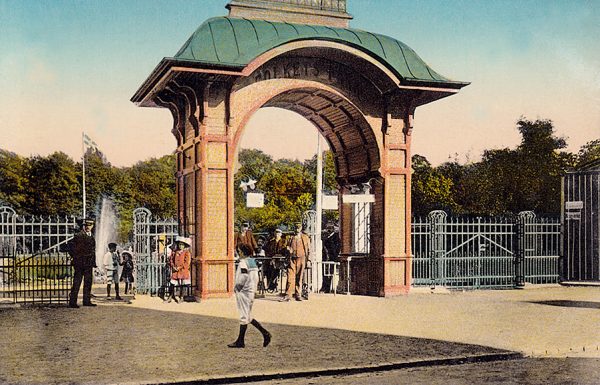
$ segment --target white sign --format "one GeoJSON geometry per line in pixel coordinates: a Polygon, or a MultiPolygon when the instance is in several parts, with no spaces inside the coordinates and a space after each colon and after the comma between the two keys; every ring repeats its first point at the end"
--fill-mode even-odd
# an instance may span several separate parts
{"type": "Polygon", "coordinates": [[[374,194],[343,194],[342,197],[343,203],[373,203],[375,202],[375,198],[374,194]]]}
{"type": "Polygon", "coordinates": [[[566,212],[566,220],[581,220],[581,214],[578,210],[577,212],[566,212]]]}
{"type": "Polygon", "coordinates": [[[583,201],[567,201],[569,202],[565,202],[565,209],[568,210],[579,210],[583,209],[583,201]]]}
{"type": "Polygon", "coordinates": [[[250,208],[259,208],[264,206],[264,193],[250,192],[246,194],[246,198],[247,202],[246,206],[250,208]]]}
{"type": "Polygon", "coordinates": [[[338,196],[336,195],[327,195],[323,194],[322,197],[322,209],[327,210],[337,210],[338,208],[338,196]]]}

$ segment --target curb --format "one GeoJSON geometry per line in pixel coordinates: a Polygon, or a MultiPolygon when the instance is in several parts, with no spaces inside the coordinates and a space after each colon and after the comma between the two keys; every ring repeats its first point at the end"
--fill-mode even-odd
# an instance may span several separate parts
{"type": "Polygon", "coordinates": [[[509,352],[505,353],[500,353],[471,356],[447,358],[418,360],[393,363],[379,364],[366,366],[325,369],[314,369],[310,370],[272,373],[243,375],[239,376],[226,376],[195,380],[167,382],[152,382],[158,385],[204,385],[227,384],[243,383],[263,381],[324,376],[343,375],[348,375],[373,372],[388,371],[400,369],[436,366],[444,366],[483,362],[501,361],[523,359],[525,355],[515,352],[509,352]]]}

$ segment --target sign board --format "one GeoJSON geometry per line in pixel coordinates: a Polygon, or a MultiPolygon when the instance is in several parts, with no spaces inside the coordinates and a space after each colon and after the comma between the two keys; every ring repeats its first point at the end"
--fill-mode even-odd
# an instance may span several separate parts
{"type": "Polygon", "coordinates": [[[262,193],[252,192],[248,192],[246,195],[246,206],[249,208],[259,208],[264,206],[264,194],[262,193]]]}
{"type": "Polygon", "coordinates": [[[327,195],[323,194],[322,197],[322,209],[325,210],[338,210],[338,196],[336,195],[327,195]]]}
{"type": "Polygon", "coordinates": [[[579,210],[583,209],[584,205],[583,206],[583,201],[568,201],[566,202],[565,203],[565,209],[568,210],[579,210]]]}
{"type": "Polygon", "coordinates": [[[581,220],[581,212],[577,211],[573,212],[566,212],[565,215],[565,219],[568,220],[581,220]]]}
{"type": "Polygon", "coordinates": [[[375,198],[374,194],[344,194],[343,196],[342,194],[342,199],[343,203],[373,203],[375,202],[375,198]]]}

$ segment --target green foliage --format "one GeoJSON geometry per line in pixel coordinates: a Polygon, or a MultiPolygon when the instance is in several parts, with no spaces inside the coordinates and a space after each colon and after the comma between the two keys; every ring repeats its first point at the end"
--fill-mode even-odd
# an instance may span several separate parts
{"type": "Polygon", "coordinates": [[[79,207],[80,191],[80,186],[78,182],[78,174],[76,164],[65,154],[61,152],[56,152],[46,157],[35,156],[30,159],[26,174],[27,182],[25,188],[25,201],[24,208],[30,213],[36,215],[68,215],[77,212],[79,207]]]}
{"type": "Polygon", "coordinates": [[[600,159],[600,138],[592,141],[588,142],[582,146],[577,155],[576,164],[577,162],[577,167],[583,166],[593,161],[596,161],[600,159]]]}
{"type": "Polygon", "coordinates": [[[8,151],[0,149],[0,201],[10,205],[14,210],[22,211],[26,202],[25,189],[27,182],[27,160],[18,155],[8,151]]]}
{"type": "Polygon", "coordinates": [[[550,120],[539,120],[531,121],[521,118],[517,123],[517,128],[523,138],[516,149],[497,149],[484,151],[481,162],[461,165],[457,162],[449,162],[441,165],[435,169],[440,175],[436,175],[424,165],[421,159],[415,169],[417,177],[413,177],[413,207],[419,209],[439,206],[451,207],[454,201],[453,212],[486,215],[492,215],[530,210],[540,213],[560,213],[560,178],[566,171],[574,166],[576,160],[574,155],[560,150],[566,147],[566,140],[555,136],[553,124],[550,120]],[[445,192],[448,186],[440,176],[450,179],[450,195],[452,200],[448,201],[446,195],[434,195],[445,192]],[[419,202],[419,196],[432,196],[431,201],[419,202]],[[424,183],[423,178],[429,178],[429,183],[424,183]]]}
{"type": "Polygon", "coordinates": [[[453,199],[451,191],[453,184],[452,180],[432,167],[425,157],[415,154],[412,158],[414,172],[412,175],[412,202],[413,214],[418,215],[425,215],[431,211],[439,209],[446,210],[455,211],[457,206],[453,199]]]}

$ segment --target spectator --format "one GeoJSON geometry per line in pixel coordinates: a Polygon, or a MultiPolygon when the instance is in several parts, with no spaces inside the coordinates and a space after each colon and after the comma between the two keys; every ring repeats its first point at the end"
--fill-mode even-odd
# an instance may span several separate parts
{"type": "Polygon", "coordinates": [[[69,308],[78,308],[77,302],[78,294],[83,279],[83,306],[97,306],[91,302],[91,291],[93,276],[93,268],[97,267],[95,254],[96,244],[92,231],[95,223],[93,219],[89,218],[85,218],[82,224],[82,228],[69,243],[69,253],[72,258],[72,265],[74,269],[74,273],[72,287],[70,292],[69,303],[69,308]]]}
{"type": "Polygon", "coordinates": [[[288,248],[290,255],[290,263],[287,272],[287,278],[286,293],[284,297],[280,301],[289,302],[292,295],[296,301],[303,301],[302,293],[303,275],[307,260],[310,254],[310,239],[303,231],[302,223],[296,223],[296,234],[288,240],[288,248]]]}
{"type": "Polygon", "coordinates": [[[119,288],[118,269],[121,264],[119,252],[118,254],[117,249],[117,243],[109,243],[108,245],[109,251],[104,255],[103,260],[103,266],[105,270],[106,274],[107,292],[107,299],[110,299],[111,295],[111,285],[114,281],[115,289],[115,300],[122,300],[119,293],[119,288]]]}
{"type": "Polygon", "coordinates": [[[171,278],[169,288],[169,296],[166,302],[170,302],[173,300],[178,303],[179,302],[175,296],[175,287],[179,287],[179,293],[180,301],[183,297],[183,287],[191,285],[191,276],[190,271],[191,255],[190,251],[191,239],[183,236],[177,236],[176,241],[176,248],[172,252],[169,259],[169,266],[171,270],[171,278]]]}
{"type": "Polygon", "coordinates": [[[133,275],[134,265],[133,258],[131,252],[126,250],[121,253],[123,258],[122,265],[123,267],[121,275],[120,281],[125,283],[125,287],[124,294],[128,294],[128,292],[131,288],[133,294],[133,287],[134,279],[133,275]]]}

